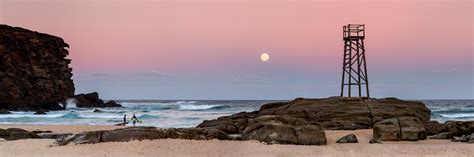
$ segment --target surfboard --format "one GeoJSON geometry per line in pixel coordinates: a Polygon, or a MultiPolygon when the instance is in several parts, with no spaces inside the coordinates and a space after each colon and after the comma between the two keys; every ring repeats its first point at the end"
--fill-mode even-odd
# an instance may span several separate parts
{"type": "MultiPolygon", "coordinates": [[[[141,120],[136,119],[135,122],[138,123],[145,123],[143,122],[145,121],[141,120]]],[[[131,119],[129,120],[133,122],[135,120],[131,119]]]]}

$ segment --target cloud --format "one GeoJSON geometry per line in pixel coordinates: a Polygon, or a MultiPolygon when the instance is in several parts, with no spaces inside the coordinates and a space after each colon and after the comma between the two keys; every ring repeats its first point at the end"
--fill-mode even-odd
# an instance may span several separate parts
{"type": "Polygon", "coordinates": [[[239,76],[232,81],[232,83],[243,84],[268,84],[273,82],[269,80],[264,77],[255,75],[242,75],[240,76],[239,76]]]}
{"type": "Polygon", "coordinates": [[[112,76],[112,74],[106,73],[92,73],[89,75],[97,77],[107,77],[112,76]]]}
{"type": "Polygon", "coordinates": [[[376,88],[410,88],[414,87],[414,85],[406,83],[389,83],[386,82],[382,83],[375,83],[372,85],[368,85],[376,88]]]}
{"type": "Polygon", "coordinates": [[[173,74],[162,73],[157,71],[151,70],[153,71],[141,73],[146,76],[151,76],[161,78],[176,78],[177,76],[173,74]]]}
{"type": "Polygon", "coordinates": [[[435,73],[454,73],[460,71],[456,68],[452,68],[450,69],[433,69],[432,72],[435,73]]]}

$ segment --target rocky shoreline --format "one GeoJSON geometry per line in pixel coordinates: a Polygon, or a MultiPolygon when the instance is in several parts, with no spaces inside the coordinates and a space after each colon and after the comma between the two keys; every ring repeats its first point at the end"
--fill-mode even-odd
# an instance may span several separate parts
{"type": "MultiPolygon", "coordinates": [[[[307,99],[299,98],[289,102],[279,102],[262,105],[260,110],[252,112],[243,112],[232,115],[204,121],[195,128],[171,128],[165,129],[153,127],[130,127],[112,130],[91,131],[68,135],[50,133],[36,136],[35,133],[22,131],[22,133],[16,133],[19,131],[0,130],[0,138],[11,140],[29,138],[56,137],[58,145],[77,144],[86,144],[108,142],[119,142],[136,140],[170,139],[209,140],[213,139],[239,141],[255,140],[270,144],[320,145],[326,145],[327,141],[325,131],[330,130],[372,129],[373,135],[372,139],[365,142],[376,143],[383,143],[383,141],[414,141],[430,139],[444,139],[459,142],[474,143],[474,121],[449,121],[445,123],[430,121],[429,114],[430,112],[423,103],[414,101],[404,101],[393,98],[383,99],[370,99],[332,97],[321,99],[307,99]]],[[[359,143],[355,135],[349,134],[340,138],[337,143],[359,143]]]]}

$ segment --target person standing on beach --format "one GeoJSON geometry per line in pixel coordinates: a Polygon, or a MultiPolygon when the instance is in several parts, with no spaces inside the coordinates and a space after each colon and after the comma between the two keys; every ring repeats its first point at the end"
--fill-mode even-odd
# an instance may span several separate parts
{"type": "Polygon", "coordinates": [[[132,119],[131,118],[133,125],[134,127],[137,121],[137,118],[135,114],[133,114],[132,119]]]}
{"type": "Polygon", "coordinates": [[[126,126],[127,123],[126,118],[126,113],[123,118],[123,126],[126,126]]]}

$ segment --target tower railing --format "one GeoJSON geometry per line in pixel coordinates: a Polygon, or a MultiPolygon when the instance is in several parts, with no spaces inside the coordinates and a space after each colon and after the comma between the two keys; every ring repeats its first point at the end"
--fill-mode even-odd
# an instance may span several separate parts
{"type": "Polygon", "coordinates": [[[364,39],[365,37],[365,25],[361,24],[348,24],[347,26],[343,26],[343,40],[351,38],[358,39],[364,39]]]}

